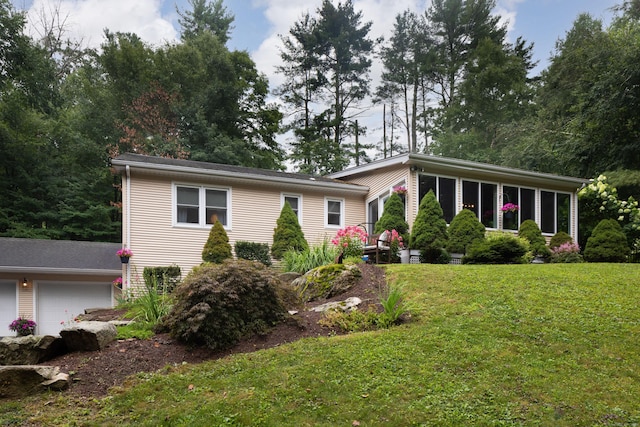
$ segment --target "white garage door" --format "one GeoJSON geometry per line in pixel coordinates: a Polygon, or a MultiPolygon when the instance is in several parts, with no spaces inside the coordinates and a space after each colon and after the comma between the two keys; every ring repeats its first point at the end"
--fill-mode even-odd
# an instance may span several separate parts
{"type": "Polygon", "coordinates": [[[13,336],[16,334],[9,329],[9,324],[17,318],[16,281],[0,281],[0,336],[13,336]]]}
{"type": "Polygon", "coordinates": [[[112,285],[101,283],[77,283],[37,281],[37,314],[38,334],[57,335],[65,325],[61,324],[72,320],[76,315],[83,314],[86,308],[107,307],[112,307],[112,285]]]}

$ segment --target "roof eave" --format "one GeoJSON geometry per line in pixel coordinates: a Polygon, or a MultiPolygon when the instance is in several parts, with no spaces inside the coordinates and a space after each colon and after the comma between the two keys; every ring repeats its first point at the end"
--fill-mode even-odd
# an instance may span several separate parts
{"type": "Polygon", "coordinates": [[[122,270],[102,269],[89,269],[67,268],[41,267],[17,266],[0,266],[0,273],[34,274],[49,274],[72,275],[80,276],[81,275],[88,275],[95,276],[100,275],[109,276],[113,275],[118,276],[122,274],[122,270]]]}

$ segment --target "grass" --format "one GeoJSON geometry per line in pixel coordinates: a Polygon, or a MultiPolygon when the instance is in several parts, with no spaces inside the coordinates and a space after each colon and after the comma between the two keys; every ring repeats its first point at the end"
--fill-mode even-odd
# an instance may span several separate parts
{"type": "Polygon", "coordinates": [[[63,395],[51,394],[31,397],[20,402],[0,402],[0,425],[18,425],[26,421],[47,425],[88,425],[207,426],[230,425],[273,426],[351,426],[356,421],[363,426],[448,426],[471,425],[494,426],[594,426],[628,426],[640,424],[640,313],[636,305],[640,298],[640,265],[620,264],[555,264],[543,265],[473,266],[393,265],[387,271],[392,284],[402,283],[403,294],[412,306],[413,322],[392,329],[300,341],[273,349],[231,357],[198,365],[169,368],[158,374],[140,374],[124,388],[99,401],[71,401],[63,395]]]}

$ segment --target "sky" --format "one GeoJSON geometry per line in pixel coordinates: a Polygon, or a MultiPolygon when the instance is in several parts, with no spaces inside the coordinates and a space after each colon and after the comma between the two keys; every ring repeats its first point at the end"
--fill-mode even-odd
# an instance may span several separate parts
{"type": "MultiPolygon", "coordinates": [[[[27,10],[28,30],[33,36],[42,16],[58,9],[60,18],[64,18],[69,37],[82,41],[86,47],[98,47],[103,40],[104,29],[108,28],[112,32],[134,32],[149,44],[159,45],[179,39],[179,27],[176,7],[183,11],[191,8],[187,0],[11,0],[16,9],[27,10]]],[[[623,0],[497,0],[497,6],[494,11],[507,24],[509,41],[514,41],[520,36],[526,41],[534,44],[533,59],[539,63],[532,74],[539,74],[547,65],[557,40],[564,37],[580,13],[588,13],[608,24],[613,14],[611,8],[623,0]]],[[[228,46],[233,50],[245,50],[249,52],[258,69],[268,77],[272,89],[282,83],[281,77],[274,72],[274,67],[279,64],[280,34],[286,35],[290,27],[306,12],[314,14],[323,0],[225,0],[224,4],[235,17],[234,26],[228,46]]],[[[389,37],[397,14],[409,9],[421,13],[427,9],[431,0],[353,0],[355,10],[363,12],[363,20],[372,22],[371,37],[376,38],[382,36],[389,37]]],[[[381,72],[381,65],[375,62],[371,71],[374,88],[381,72]]],[[[372,110],[369,114],[370,118],[381,113],[372,110]]]]}

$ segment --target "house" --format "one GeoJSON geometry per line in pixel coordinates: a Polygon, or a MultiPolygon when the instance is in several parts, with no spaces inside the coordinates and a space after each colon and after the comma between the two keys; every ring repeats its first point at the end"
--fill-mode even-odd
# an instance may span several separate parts
{"type": "Polygon", "coordinates": [[[8,325],[20,315],[37,321],[36,334],[56,335],[64,325],[60,324],[70,321],[87,308],[96,307],[111,307],[118,292],[111,283],[123,273],[120,261],[116,255],[116,251],[121,248],[121,244],[10,238],[0,238],[0,336],[12,336],[16,334],[8,329],[8,325]]]}
{"type": "Polygon", "coordinates": [[[122,175],[123,203],[123,244],[134,252],[134,257],[126,266],[125,287],[141,286],[143,267],[179,265],[184,273],[201,262],[201,251],[207,239],[212,222],[217,218],[223,224],[232,246],[237,241],[272,243],[273,232],[283,204],[290,203],[310,244],[317,244],[334,236],[337,230],[347,225],[364,224],[369,232],[382,213],[384,202],[395,186],[403,186],[407,220],[411,227],[416,216],[420,199],[431,189],[435,192],[448,223],[463,208],[472,209],[488,229],[516,230],[523,220],[534,219],[547,237],[564,230],[577,240],[577,191],[587,180],[421,154],[405,154],[373,162],[324,177],[193,161],[162,158],[133,154],[123,154],[112,160],[112,166],[122,175]],[[507,203],[518,205],[519,211],[502,213],[501,208],[507,203]]]}

